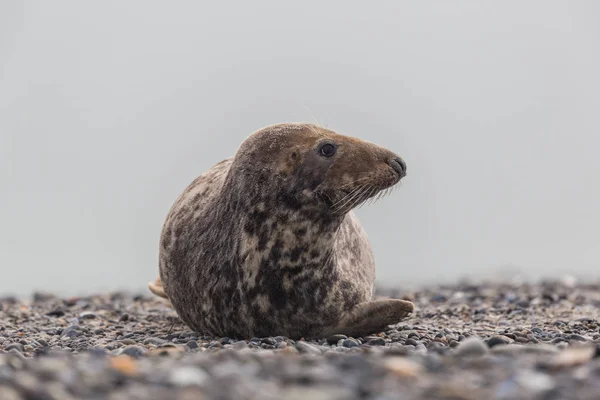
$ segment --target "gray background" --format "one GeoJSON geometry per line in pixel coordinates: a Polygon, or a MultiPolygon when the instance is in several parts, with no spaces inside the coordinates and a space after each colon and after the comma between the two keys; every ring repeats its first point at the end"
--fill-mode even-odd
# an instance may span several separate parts
{"type": "Polygon", "coordinates": [[[242,140],[256,129],[276,122],[316,121],[334,130],[381,144],[401,154],[408,164],[408,177],[394,195],[359,211],[376,253],[379,280],[387,285],[418,285],[467,277],[534,278],[571,274],[598,279],[600,268],[600,178],[600,97],[600,1],[378,1],[226,2],[172,1],[2,1],[0,8],[0,293],[26,294],[38,289],[68,294],[114,289],[142,289],[157,273],[157,243],[162,222],[173,200],[192,179],[222,158],[232,155],[242,140]]]}

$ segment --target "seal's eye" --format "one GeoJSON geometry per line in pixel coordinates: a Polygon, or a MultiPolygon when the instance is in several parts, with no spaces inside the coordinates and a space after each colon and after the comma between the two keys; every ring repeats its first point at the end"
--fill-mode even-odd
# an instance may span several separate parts
{"type": "Polygon", "coordinates": [[[329,143],[325,143],[320,147],[319,152],[321,155],[328,158],[333,156],[336,152],[337,148],[334,144],[329,143]]]}

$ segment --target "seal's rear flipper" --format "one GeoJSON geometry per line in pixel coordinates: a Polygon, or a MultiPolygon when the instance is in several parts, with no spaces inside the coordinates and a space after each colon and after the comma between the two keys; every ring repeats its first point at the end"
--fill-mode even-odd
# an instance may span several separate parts
{"type": "Polygon", "coordinates": [[[323,336],[327,336],[338,333],[353,337],[362,337],[372,334],[387,331],[390,325],[398,324],[402,320],[408,317],[414,310],[414,304],[408,301],[397,299],[383,299],[360,303],[344,314],[338,323],[338,325],[332,329],[326,330],[323,336]]]}
{"type": "Polygon", "coordinates": [[[148,283],[148,287],[151,292],[157,296],[167,299],[168,299],[168,297],[164,291],[164,288],[161,280],[158,276],[154,282],[150,282],[148,283]]]}

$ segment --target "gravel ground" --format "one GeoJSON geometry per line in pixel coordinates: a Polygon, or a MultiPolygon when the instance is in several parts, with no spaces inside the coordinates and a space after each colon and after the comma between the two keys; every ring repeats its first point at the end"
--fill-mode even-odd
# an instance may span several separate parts
{"type": "Polygon", "coordinates": [[[524,285],[496,284],[463,284],[406,292],[381,289],[380,296],[403,298],[415,301],[416,310],[413,316],[393,329],[360,339],[338,335],[317,341],[293,341],[283,337],[253,338],[249,340],[207,337],[192,332],[181,323],[168,305],[147,295],[115,294],[63,299],[38,293],[29,301],[0,298],[0,399],[305,399],[600,399],[600,284],[582,284],[566,281],[524,285]]]}

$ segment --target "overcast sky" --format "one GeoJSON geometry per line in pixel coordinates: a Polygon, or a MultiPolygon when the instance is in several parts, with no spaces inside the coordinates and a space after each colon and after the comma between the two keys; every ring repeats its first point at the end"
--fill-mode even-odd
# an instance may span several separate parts
{"type": "Polygon", "coordinates": [[[316,122],[342,133],[378,143],[404,156],[409,173],[401,188],[385,199],[358,211],[370,237],[378,265],[378,278],[388,285],[414,285],[472,277],[524,275],[533,278],[571,274],[600,278],[600,23],[600,2],[592,1],[300,1],[205,2],[197,1],[3,1],[0,7],[0,294],[48,290],[65,294],[117,289],[142,289],[157,273],[158,237],[169,206],[190,181],[218,161],[233,154],[245,136],[266,125],[282,122],[316,122]]]}

